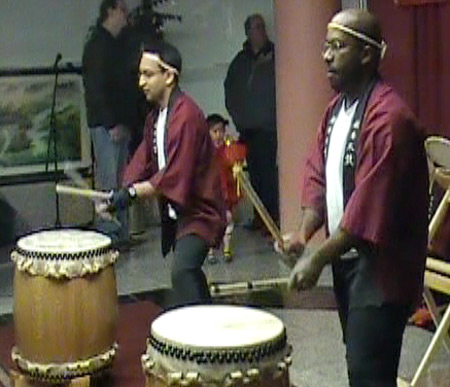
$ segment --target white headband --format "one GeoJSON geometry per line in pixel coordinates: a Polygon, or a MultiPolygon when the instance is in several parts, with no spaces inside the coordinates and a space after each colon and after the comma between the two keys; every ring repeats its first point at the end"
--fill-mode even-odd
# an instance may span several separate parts
{"type": "Polygon", "coordinates": [[[178,75],[179,75],[179,71],[176,68],[165,62],[156,54],[147,52],[143,52],[143,56],[158,63],[160,66],[169,71],[171,71],[178,75]]]}
{"type": "Polygon", "coordinates": [[[380,43],[365,34],[355,30],[351,28],[331,21],[328,25],[328,29],[336,29],[344,32],[377,48],[380,50],[380,57],[383,58],[385,54],[387,49],[387,45],[384,40],[380,43]]]}

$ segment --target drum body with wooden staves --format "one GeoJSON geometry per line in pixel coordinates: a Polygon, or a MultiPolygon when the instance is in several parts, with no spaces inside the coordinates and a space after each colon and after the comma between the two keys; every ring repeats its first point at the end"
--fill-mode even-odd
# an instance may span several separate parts
{"type": "Polygon", "coordinates": [[[93,375],[108,368],[114,358],[117,347],[115,342],[118,313],[118,304],[115,274],[113,265],[119,254],[111,249],[111,241],[109,237],[90,231],[62,229],[35,233],[20,239],[11,257],[15,264],[14,283],[14,323],[16,344],[12,352],[13,359],[22,373],[40,381],[55,383],[85,375],[93,375]]]}
{"type": "Polygon", "coordinates": [[[219,305],[209,305],[207,306],[190,306],[172,310],[163,314],[153,322],[147,345],[147,353],[141,357],[146,379],[146,387],[181,386],[197,387],[202,386],[220,387],[224,386],[289,387],[290,347],[287,343],[286,331],[280,319],[264,311],[246,307],[219,305]]]}

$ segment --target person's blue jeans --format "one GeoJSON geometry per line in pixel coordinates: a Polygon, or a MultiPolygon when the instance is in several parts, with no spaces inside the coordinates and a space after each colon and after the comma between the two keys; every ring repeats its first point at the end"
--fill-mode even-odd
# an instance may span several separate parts
{"type": "MultiPolygon", "coordinates": [[[[121,187],[121,178],[128,160],[128,146],[129,136],[125,136],[119,143],[113,142],[107,129],[103,127],[95,127],[90,129],[91,137],[93,145],[95,161],[95,182],[96,188],[103,191],[107,191],[121,187]]],[[[96,221],[96,229],[112,238],[113,243],[119,243],[129,238],[128,215],[128,210],[124,209],[117,212],[116,217],[118,222],[98,218],[96,221]]]]}

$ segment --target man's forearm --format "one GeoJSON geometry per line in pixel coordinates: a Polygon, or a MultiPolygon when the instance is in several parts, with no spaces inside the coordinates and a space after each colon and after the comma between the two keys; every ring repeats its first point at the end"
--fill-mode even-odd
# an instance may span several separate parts
{"type": "Polygon", "coordinates": [[[359,243],[359,239],[353,236],[343,229],[339,227],[336,232],[324,241],[317,251],[315,253],[313,258],[316,262],[322,266],[324,266],[338,259],[342,255],[348,251],[353,247],[356,247],[359,243]]]}
{"type": "Polygon", "coordinates": [[[148,181],[142,181],[144,182],[139,182],[132,184],[132,185],[136,191],[136,194],[138,198],[144,198],[154,196],[156,193],[156,191],[152,184],[148,181]]]}
{"type": "Polygon", "coordinates": [[[302,218],[299,230],[299,234],[303,244],[306,244],[312,237],[315,233],[323,225],[323,221],[320,215],[314,210],[310,208],[303,208],[302,218]]]}

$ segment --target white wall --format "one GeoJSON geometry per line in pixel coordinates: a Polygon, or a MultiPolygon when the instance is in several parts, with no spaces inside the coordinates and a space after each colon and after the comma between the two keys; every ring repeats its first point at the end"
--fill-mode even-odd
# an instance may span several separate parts
{"type": "MultiPolygon", "coordinates": [[[[241,47],[245,37],[243,25],[246,17],[252,13],[259,12],[265,17],[269,34],[274,40],[273,9],[273,0],[173,0],[158,8],[162,12],[181,14],[182,22],[168,22],[165,27],[165,38],[178,47],[182,54],[184,63],[182,85],[200,104],[206,112],[217,111],[225,114],[223,91],[223,82],[228,64],[241,47]]],[[[61,53],[65,62],[80,63],[83,45],[87,30],[95,22],[98,12],[99,0],[0,0],[0,68],[15,67],[49,66],[53,63],[57,53],[61,53]]],[[[132,8],[140,1],[128,0],[128,4],[132,8]]]]}
{"type": "Polygon", "coordinates": [[[244,22],[247,16],[253,13],[261,13],[266,21],[269,36],[274,40],[273,5],[273,0],[173,0],[159,10],[182,15],[182,23],[170,22],[166,25],[165,36],[167,40],[178,47],[182,54],[184,67],[181,79],[181,86],[194,97],[204,110],[206,114],[216,112],[227,115],[224,103],[224,95],[223,84],[228,66],[234,56],[240,50],[245,39],[244,22]]]}
{"type": "MultiPolygon", "coordinates": [[[[157,9],[163,12],[180,14],[183,18],[182,22],[168,22],[165,27],[166,39],[178,47],[183,56],[184,68],[181,80],[181,87],[195,98],[206,113],[216,112],[227,115],[224,103],[223,83],[228,65],[233,57],[241,48],[245,37],[243,24],[249,14],[259,12],[265,17],[270,37],[274,40],[273,9],[273,0],[172,0],[157,9]]],[[[58,52],[62,54],[62,62],[80,63],[84,40],[88,29],[96,20],[100,0],[0,0],[0,68],[52,66],[58,52]]],[[[28,184],[16,186],[2,186],[0,180],[0,194],[7,197],[19,213],[21,219],[32,229],[52,225],[55,217],[53,206],[53,184],[40,184],[37,191],[33,191],[36,187],[28,184]]],[[[84,221],[92,215],[89,208],[84,217],[73,221],[84,221]]],[[[126,0],[132,9],[140,0],[126,0]]],[[[70,223],[71,219],[64,219],[70,223]]]]}

